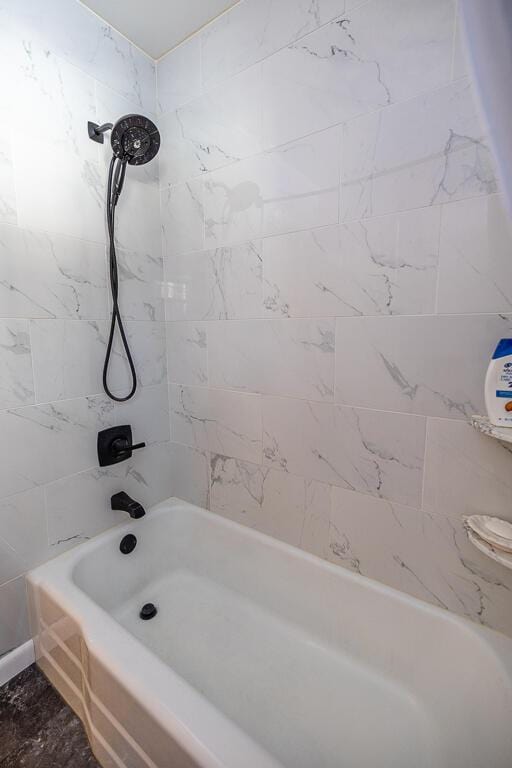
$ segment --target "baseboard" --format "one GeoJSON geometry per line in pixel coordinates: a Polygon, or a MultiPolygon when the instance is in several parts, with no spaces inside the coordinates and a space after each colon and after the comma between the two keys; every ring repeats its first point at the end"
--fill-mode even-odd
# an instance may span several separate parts
{"type": "Polygon", "coordinates": [[[34,644],[32,638],[22,645],[0,657],[0,686],[2,686],[26,668],[32,664],[35,660],[34,644]]]}

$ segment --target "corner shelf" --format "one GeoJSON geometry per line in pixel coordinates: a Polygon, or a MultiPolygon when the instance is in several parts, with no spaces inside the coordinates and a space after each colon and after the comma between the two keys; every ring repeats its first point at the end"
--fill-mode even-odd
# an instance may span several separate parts
{"type": "Polygon", "coordinates": [[[492,425],[487,417],[476,415],[470,417],[470,422],[473,427],[482,433],[486,435],[507,443],[512,443],[512,427],[499,427],[492,425]]]}
{"type": "Polygon", "coordinates": [[[485,555],[491,559],[507,568],[512,569],[512,554],[499,550],[478,536],[472,530],[466,530],[468,537],[472,544],[485,555]]]}

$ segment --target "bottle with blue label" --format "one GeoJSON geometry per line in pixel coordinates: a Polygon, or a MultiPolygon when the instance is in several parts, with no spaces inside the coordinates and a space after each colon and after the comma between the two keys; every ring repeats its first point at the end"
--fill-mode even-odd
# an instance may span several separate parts
{"type": "Polygon", "coordinates": [[[495,350],[487,372],[485,384],[485,401],[489,419],[492,425],[504,427],[512,427],[512,339],[501,339],[495,350]]]}

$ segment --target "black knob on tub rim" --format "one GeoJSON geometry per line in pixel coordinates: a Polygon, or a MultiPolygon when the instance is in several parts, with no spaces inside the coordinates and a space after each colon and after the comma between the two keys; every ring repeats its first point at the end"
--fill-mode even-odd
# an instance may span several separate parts
{"type": "Polygon", "coordinates": [[[142,620],[148,620],[153,618],[158,613],[156,606],[152,603],[146,603],[141,609],[139,615],[142,620]]]}
{"type": "Polygon", "coordinates": [[[119,548],[122,554],[130,554],[135,548],[137,544],[137,537],[133,534],[126,534],[122,539],[120,543],[119,548]]]}

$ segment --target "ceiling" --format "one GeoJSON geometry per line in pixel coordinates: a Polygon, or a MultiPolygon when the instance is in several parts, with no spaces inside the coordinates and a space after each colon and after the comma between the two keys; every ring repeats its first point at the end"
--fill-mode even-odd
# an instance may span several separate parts
{"type": "Polygon", "coordinates": [[[83,3],[153,58],[156,60],[221,13],[236,4],[239,0],[141,0],[89,0],[82,0],[83,3]]]}

